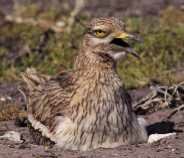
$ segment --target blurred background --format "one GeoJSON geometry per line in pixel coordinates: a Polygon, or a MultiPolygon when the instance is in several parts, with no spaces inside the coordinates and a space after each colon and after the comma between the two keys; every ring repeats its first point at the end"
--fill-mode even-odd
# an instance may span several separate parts
{"type": "Polygon", "coordinates": [[[72,68],[72,64],[75,57],[84,32],[84,28],[81,23],[84,23],[94,17],[109,16],[115,16],[126,22],[126,27],[127,31],[140,35],[143,40],[141,43],[133,44],[134,49],[140,54],[142,60],[138,60],[130,56],[125,60],[119,63],[118,70],[127,88],[135,88],[144,87],[151,84],[171,84],[180,82],[184,80],[184,0],[109,0],[33,0],[0,0],[0,83],[16,82],[20,79],[19,74],[28,67],[34,67],[43,73],[50,74],[54,74],[58,73],[64,69],[68,69],[72,68]]]}

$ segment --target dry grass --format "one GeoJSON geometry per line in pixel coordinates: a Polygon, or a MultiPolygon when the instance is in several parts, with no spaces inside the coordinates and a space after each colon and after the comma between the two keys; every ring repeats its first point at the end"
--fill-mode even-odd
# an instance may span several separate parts
{"type": "Polygon", "coordinates": [[[4,121],[13,120],[17,118],[25,118],[27,115],[25,111],[20,108],[21,107],[12,103],[2,102],[0,102],[0,110],[1,108],[0,113],[0,121],[4,121]]]}

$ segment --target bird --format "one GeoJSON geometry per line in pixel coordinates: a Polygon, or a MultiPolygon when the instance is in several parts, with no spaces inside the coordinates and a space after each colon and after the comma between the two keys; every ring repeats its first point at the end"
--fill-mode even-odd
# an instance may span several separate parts
{"type": "Polygon", "coordinates": [[[24,72],[22,73],[22,77],[27,86],[28,92],[26,95],[27,101],[27,109],[30,133],[35,143],[44,145],[46,144],[55,145],[64,149],[86,151],[93,150],[99,148],[114,148],[122,145],[142,143],[146,142],[148,138],[144,123],[143,124],[133,111],[130,94],[129,95],[124,87],[124,83],[120,78],[117,72],[117,63],[128,54],[132,54],[137,56],[126,39],[134,39],[134,36],[127,32],[125,28],[125,23],[114,17],[101,17],[99,18],[94,18],[85,25],[85,33],[75,60],[72,71],[64,71],[55,76],[49,76],[39,73],[33,68],[29,68],[24,72]]]}

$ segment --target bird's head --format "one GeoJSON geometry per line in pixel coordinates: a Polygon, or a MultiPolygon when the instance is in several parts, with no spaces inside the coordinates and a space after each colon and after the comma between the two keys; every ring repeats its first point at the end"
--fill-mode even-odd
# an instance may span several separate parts
{"type": "Polygon", "coordinates": [[[84,42],[87,47],[91,49],[93,53],[95,53],[100,56],[106,58],[110,58],[114,61],[118,61],[117,60],[122,58],[123,57],[128,53],[130,53],[134,55],[134,56],[138,56],[137,55],[126,41],[130,39],[135,39],[135,37],[125,31],[125,24],[117,18],[112,17],[110,18],[96,18],[91,21],[87,26],[87,30],[86,34],[84,38],[84,42]]]}

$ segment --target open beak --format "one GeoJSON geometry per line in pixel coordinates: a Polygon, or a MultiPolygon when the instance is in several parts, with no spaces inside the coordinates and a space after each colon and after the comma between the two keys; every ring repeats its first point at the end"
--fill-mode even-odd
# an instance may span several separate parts
{"type": "Polygon", "coordinates": [[[131,40],[136,41],[138,40],[135,36],[125,32],[120,32],[116,33],[114,38],[112,42],[110,42],[119,46],[123,47],[126,52],[131,54],[137,58],[141,59],[140,58],[140,56],[132,49],[130,45],[127,41],[131,40]]]}

